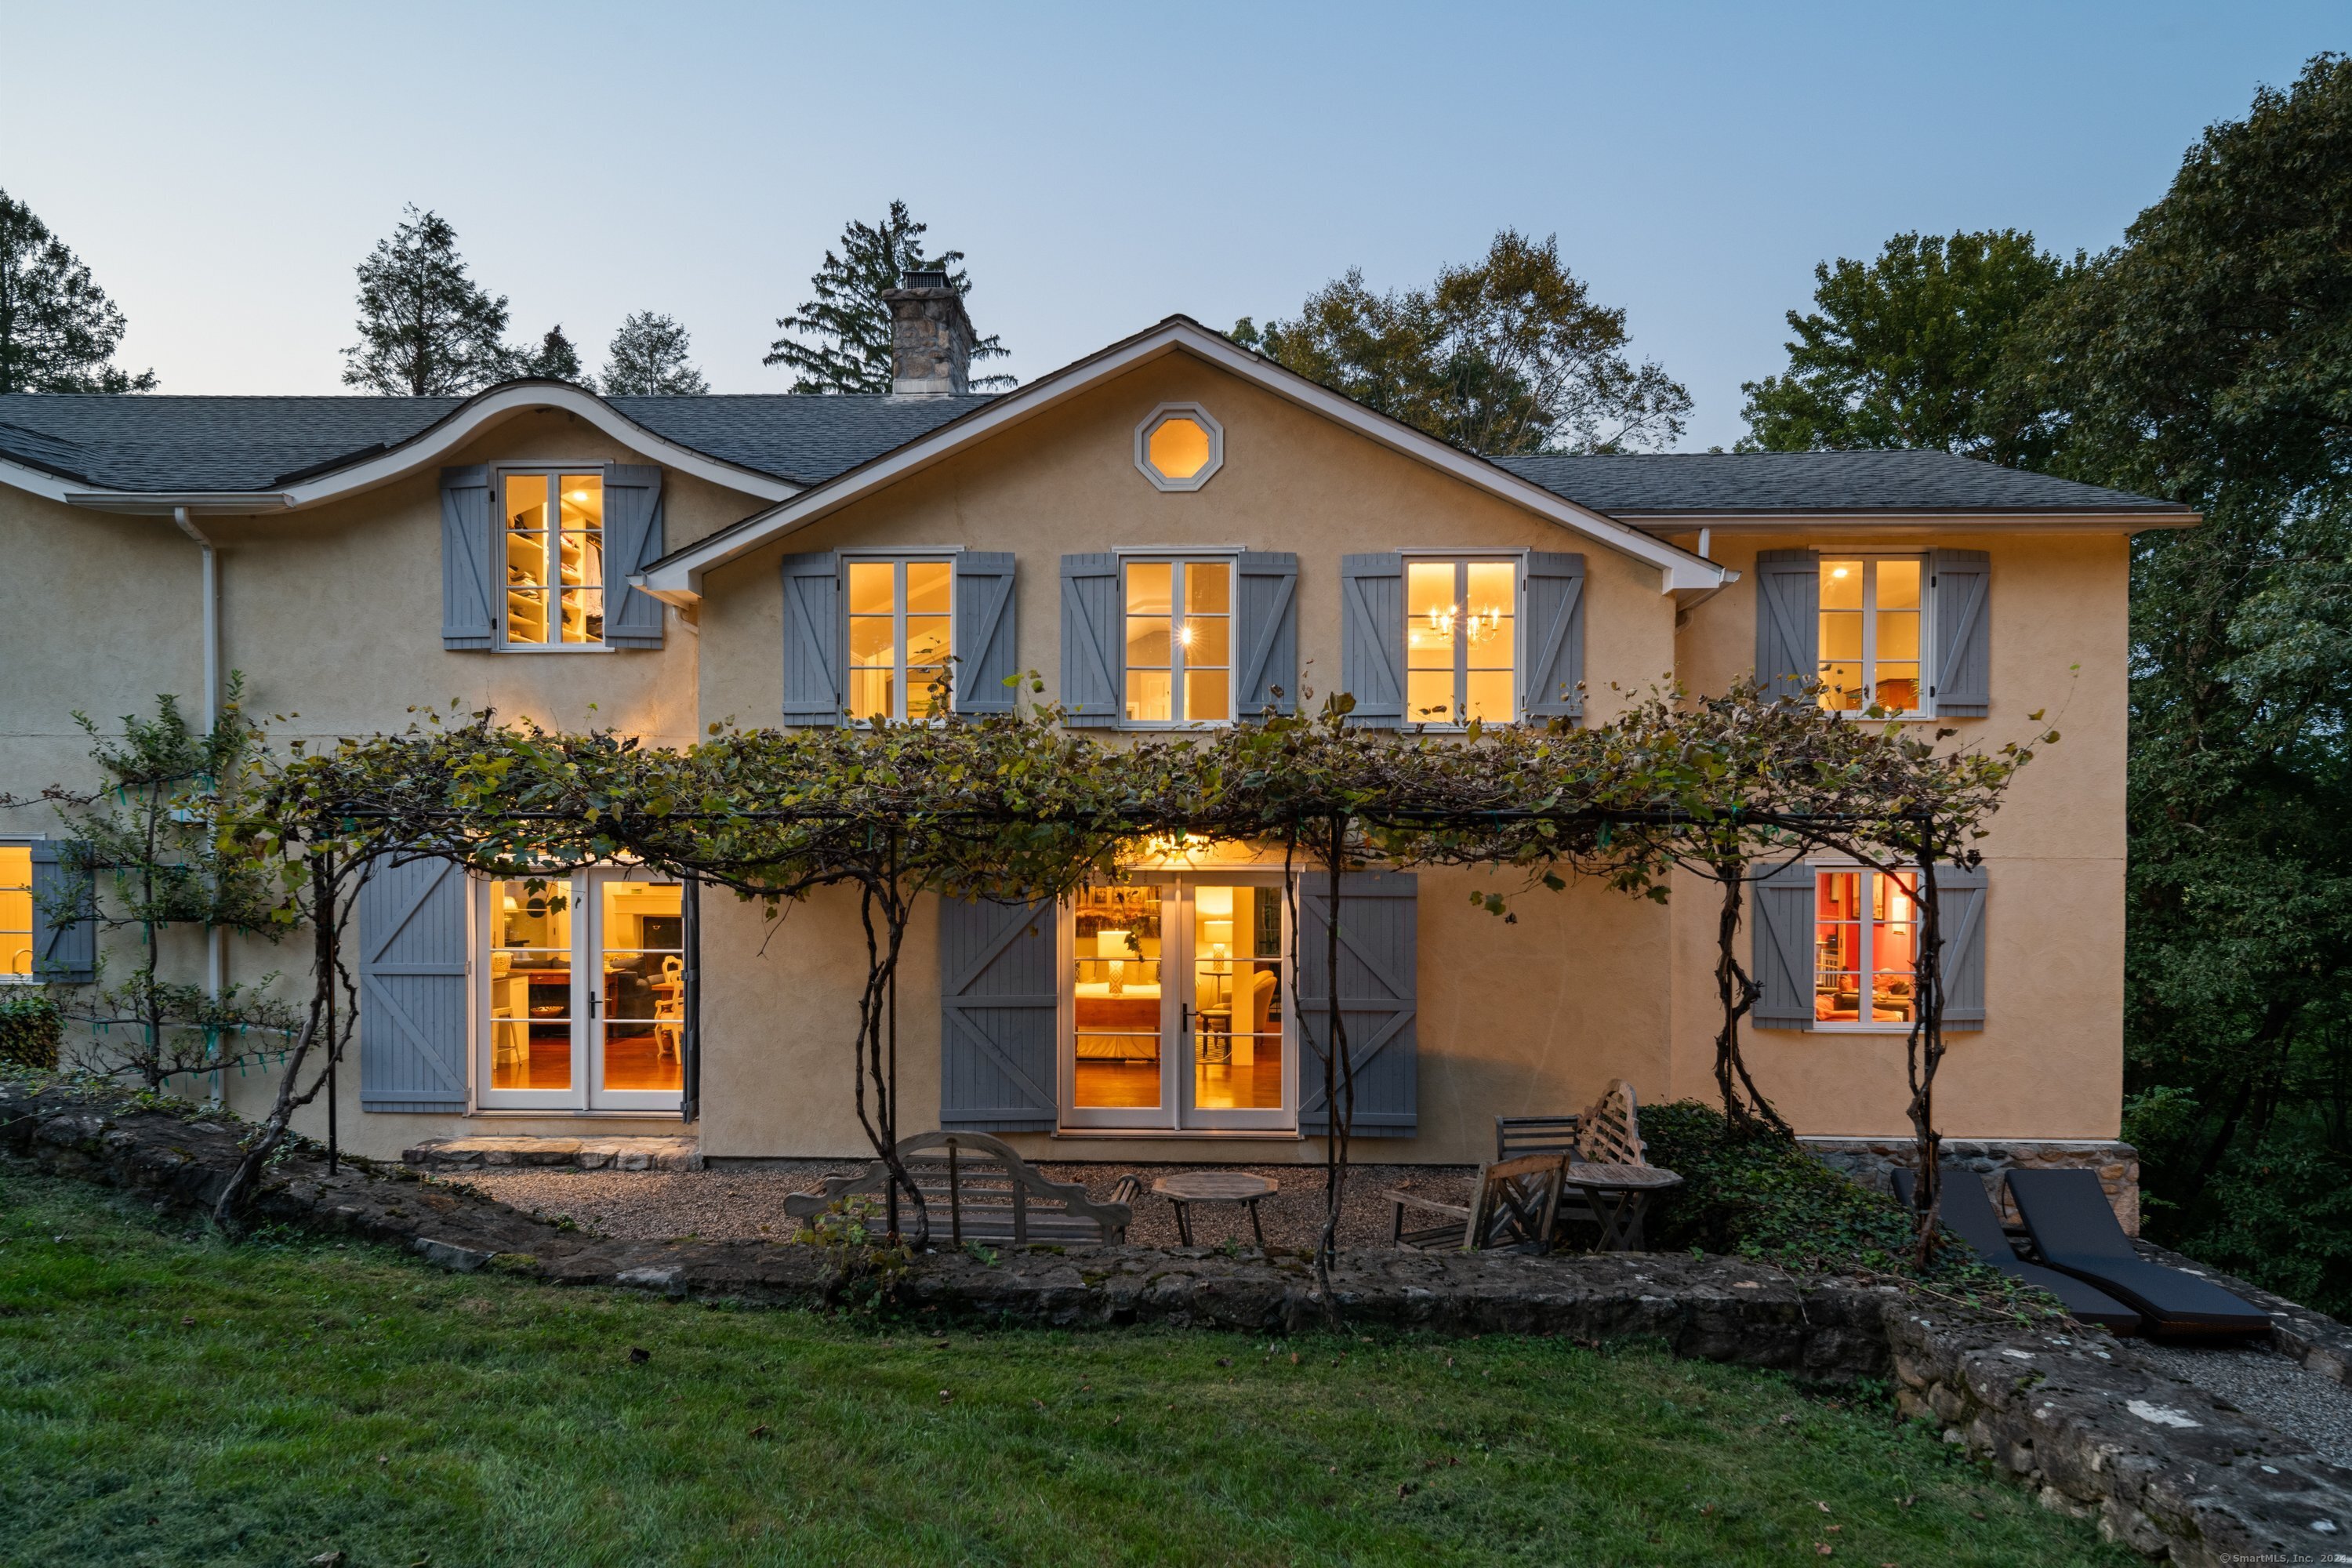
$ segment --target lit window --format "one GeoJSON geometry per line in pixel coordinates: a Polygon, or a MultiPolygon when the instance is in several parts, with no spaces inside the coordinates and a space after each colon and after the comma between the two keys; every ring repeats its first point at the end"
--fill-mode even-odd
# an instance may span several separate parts
{"type": "Polygon", "coordinates": [[[506,471],[500,475],[505,526],[506,607],[504,641],[510,647],[600,645],[604,636],[604,498],[601,474],[506,471]]]}
{"type": "Polygon", "coordinates": [[[1406,563],[1406,722],[1418,724],[1507,723],[1516,720],[1516,638],[1517,563],[1509,560],[1414,560],[1406,563]]]}
{"type": "Polygon", "coordinates": [[[1861,1026],[1908,1025],[1914,1011],[1917,918],[1909,881],[1873,870],[1822,870],[1816,874],[1815,1020],[1819,1024],[1861,1026]]]}
{"type": "Polygon", "coordinates": [[[34,911],[31,852],[27,845],[0,845],[0,982],[31,979],[34,973],[34,911]]]}
{"type": "Polygon", "coordinates": [[[676,1108],[683,1081],[686,973],[683,888],[675,881],[640,879],[641,873],[599,869],[488,882],[485,1060],[478,1080],[486,1105],[554,1110],[676,1108]]]}
{"type": "Polygon", "coordinates": [[[1227,721],[1233,717],[1232,621],[1233,566],[1230,561],[1132,561],[1125,566],[1125,720],[1138,725],[1179,724],[1227,721]]]}
{"type": "Polygon", "coordinates": [[[1923,561],[1917,557],[1824,559],[1820,565],[1819,665],[1822,707],[1836,711],[1860,711],[1874,705],[1891,713],[1925,712],[1921,678],[1923,561]]]}
{"type": "Polygon", "coordinates": [[[945,560],[850,561],[846,567],[849,651],[848,690],[850,717],[856,721],[929,718],[948,710],[952,616],[952,563],[945,560]]]}
{"type": "Polygon", "coordinates": [[[1223,457],[1223,427],[1198,405],[1174,404],[1161,405],[1137,428],[1135,462],[1139,469],[1159,489],[1185,492],[1200,489],[1221,467],[1223,457]]]}

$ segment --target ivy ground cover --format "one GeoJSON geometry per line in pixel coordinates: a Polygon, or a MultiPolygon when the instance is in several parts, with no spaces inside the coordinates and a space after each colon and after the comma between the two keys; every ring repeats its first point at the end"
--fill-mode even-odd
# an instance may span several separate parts
{"type": "Polygon", "coordinates": [[[1869,1394],[1809,1393],[1775,1375],[1549,1339],[997,1331],[906,1318],[732,1310],[436,1270],[386,1249],[268,1234],[234,1248],[90,1187],[46,1179],[0,1177],[0,1562],[15,1564],[303,1563],[340,1551],[349,1567],[529,1563],[1681,1563],[2118,1564],[2135,1560],[1998,1481],[1869,1394]]]}

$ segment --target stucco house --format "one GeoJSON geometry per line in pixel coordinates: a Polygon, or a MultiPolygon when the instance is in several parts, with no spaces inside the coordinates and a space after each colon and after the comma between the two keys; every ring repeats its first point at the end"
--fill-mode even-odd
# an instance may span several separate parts
{"type": "MultiPolygon", "coordinates": [[[[2045,709],[2065,735],[2024,773],[1995,823],[1981,876],[1949,889],[1954,1046],[1940,1084],[1945,1131],[2105,1162],[2117,1135],[2122,1070],[2127,554],[2135,531],[2194,524],[2181,507],[1931,452],[1481,458],[1433,440],[1176,316],[1006,395],[968,392],[969,323],[940,278],[917,274],[898,292],[899,383],[892,396],[601,397],[560,382],[511,382],[468,398],[0,396],[0,794],[87,779],[86,742],[68,715],[134,713],[166,690],[193,701],[235,668],[285,735],[399,730],[415,704],[448,702],[685,745],[714,721],[795,726],[922,713],[943,665],[966,711],[1011,702],[1003,676],[1034,669],[1078,723],[1102,732],[1223,725],[1340,689],[1379,726],[1606,715],[1664,679],[1717,690],[1745,674],[1825,679],[1844,706],[1876,701],[1975,741],[2024,738],[2045,709]]],[[[433,1136],[688,1131],[709,1162],[858,1152],[848,1049],[864,948],[849,900],[815,899],[771,932],[755,910],[622,868],[581,873],[568,907],[432,864],[378,879],[362,905],[361,1047],[339,1109],[346,1145],[382,1157],[433,1136]]],[[[1278,872],[1245,856],[1146,864],[1039,920],[961,903],[929,910],[911,934],[898,1059],[910,1100],[1055,1159],[1315,1161],[1321,1121],[1285,998],[1278,872]]],[[[1472,909],[1468,870],[1378,878],[1356,1005],[1379,1013],[1357,1123],[1386,1161],[1473,1163],[1491,1145],[1495,1114],[1575,1110],[1620,1076],[1649,1101],[1709,1092],[1714,900],[1692,886],[1664,908],[1586,886],[1527,902],[1508,927],[1472,909]]],[[[1799,1131],[1832,1145],[1902,1137],[1911,910],[1898,887],[1826,861],[1780,877],[1755,901],[1755,1075],[1799,1131]]],[[[28,895],[56,858],[54,816],[25,805],[0,814],[0,984],[86,974],[92,954],[28,895]]],[[[227,978],[284,966],[264,945],[227,943],[227,978]]],[[[268,1091],[258,1072],[225,1084],[240,1109],[268,1091]]]]}

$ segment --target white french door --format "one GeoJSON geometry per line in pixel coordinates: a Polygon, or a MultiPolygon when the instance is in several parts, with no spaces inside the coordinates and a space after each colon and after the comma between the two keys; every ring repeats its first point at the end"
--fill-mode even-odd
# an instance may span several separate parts
{"type": "Polygon", "coordinates": [[[626,870],[594,869],[540,879],[483,881],[478,929],[487,934],[487,959],[479,963],[478,1098],[484,1109],[677,1110],[682,1103],[685,982],[683,889],[679,883],[626,870]]]}
{"type": "Polygon", "coordinates": [[[1227,873],[1178,873],[1155,879],[1087,889],[1063,906],[1060,950],[1064,956],[1061,1008],[1061,1122],[1070,1128],[1288,1130],[1297,1124],[1297,1063],[1287,998],[1288,921],[1277,876],[1227,873]]]}

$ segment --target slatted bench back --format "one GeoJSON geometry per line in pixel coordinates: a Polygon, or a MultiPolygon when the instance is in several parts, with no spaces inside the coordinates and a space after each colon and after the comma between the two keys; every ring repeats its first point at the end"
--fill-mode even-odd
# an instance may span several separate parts
{"type": "Polygon", "coordinates": [[[1496,1117],[1496,1161],[1500,1162],[1528,1154],[1572,1154],[1578,1152],[1579,1115],[1496,1117]]]}
{"type": "MultiPolygon", "coordinates": [[[[1091,1201],[1081,1184],[1049,1181],[1003,1142],[982,1133],[940,1131],[915,1135],[898,1145],[899,1160],[925,1202],[932,1235],[958,1247],[971,1240],[1090,1244],[1122,1241],[1132,1216],[1130,1205],[1091,1201]]],[[[787,1197],[785,1212],[794,1219],[812,1220],[846,1195],[884,1195],[890,1178],[887,1165],[877,1160],[857,1175],[828,1177],[817,1192],[787,1197]]]]}
{"type": "Polygon", "coordinates": [[[1645,1147],[1639,1135],[1635,1095],[1631,1084],[1622,1079],[1612,1080],[1600,1100],[1583,1113],[1578,1134],[1579,1156],[1586,1163],[1646,1165],[1645,1147]]]}

